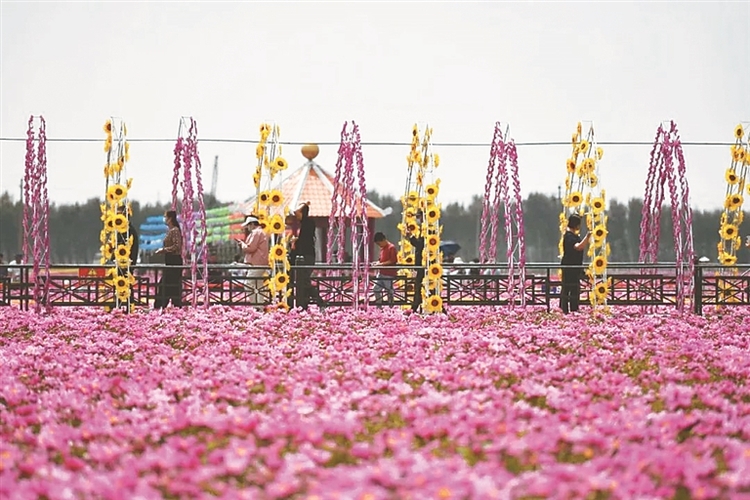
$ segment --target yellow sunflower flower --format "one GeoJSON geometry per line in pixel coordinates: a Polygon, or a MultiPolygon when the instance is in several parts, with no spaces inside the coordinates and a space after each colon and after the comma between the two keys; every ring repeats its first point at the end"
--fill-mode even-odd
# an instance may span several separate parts
{"type": "Polygon", "coordinates": [[[601,197],[597,197],[592,199],[590,204],[592,210],[594,214],[597,214],[602,213],[605,207],[605,200],[601,197]]]}
{"type": "Polygon", "coordinates": [[[274,160],[272,164],[272,168],[276,171],[282,171],[287,169],[288,168],[288,164],[286,160],[279,156],[274,159],[274,160]]]}
{"type": "Polygon", "coordinates": [[[113,125],[111,120],[107,120],[104,125],[103,128],[104,132],[109,135],[112,134],[113,130],[113,125]]]}
{"type": "Polygon", "coordinates": [[[583,201],[583,197],[582,193],[578,191],[573,191],[567,198],[566,196],[566,201],[565,205],[568,207],[575,207],[580,205],[583,201]]]}
{"type": "Polygon", "coordinates": [[[440,158],[438,154],[433,154],[433,163],[435,168],[438,168],[440,164],[440,158]]]}
{"type": "Polygon", "coordinates": [[[598,281],[593,288],[594,294],[597,299],[605,299],[609,291],[609,283],[606,281],[598,281]]]}
{"type": "Polygon", "coordinates": [[[120,201],[127,196],[128,191],[125,185],[119,184],[115,184],[108,187],[107,192],[107,200],[111,203],[116,203],[120,201]]]}
{"type": "Polygon", "coordinates": [[[583,175],[587,175],[593,173],[595,170],[596,165],[594,159],[590,157],[589,158],[585,158],[581,164],[581,171],[583,175]]]}
{"type": "Polygon", "coordinates": [[[437,222],[440,218],[441,212],[440,214],[440,210],[437,206],[433,206],[427,210],[426,215],[426,219],[429,223],[433,223],[437,222]]]}
{"type": "Polygon", "coordinates": [[[723,224],[720,229],[719,233],[723,240],[731,240],[737,237],[738,233],[738,227],[733,224],[723,224]]]}
{"type": "Polygon", "coordinates": [[[725,175],[725,180],[726,180],[728,184],[733,185],[738,183],[740,179],[736,172],[732,169],[731,168],[726,170],[725,175]]]}
{"type": "Polygon", "coordinates": [[[591,265],[593,270],[595,274],[600,275],[604,273],[607,267],[607,261],[606,257],[602,256],[598,256],[593,259],[591,265]]]}
{"type": "Polygon", "coordinates": [[[271,195],[271,191],[261,191],[258,197],[259,203],[266,205],[270,202],[271,195]]]}
{"type": "Polygon", "coordinates": [[[274,287],[276,291],[286,288],[289,282],[289,277],[287,273],[278,273],[274,278],[274,287]]]}
{"type": "Polygon", "coordinates": [[[119,261],[121,260],[129,262],[130,254],[130,247],[126,245],[121,244],[116,247],[115,253],[115,258],[119,261]]]}
{"type": "Polygon", "coordinates": [[[279,234],[279,235],[283,234],[285,227],[283,218],[280,214],[276,214],[271,216],[268,222],[268,228],[272,234],[279,234]]]}
{"type": "Polygon", "coordinates": [[[104,221],[104,225],[105,231],[110,232],[115,230],[115,218],[114,214],[109,214],[105,219],[104,221]]]}
{"type": "Polygon", "coordinates": [[[110,151],[112,147],[112,141],[111,136],[109,136],[105,139],[104,148],[104,152],[110,152],[110,151]]]}
{"type": "Polygon", "coordinates": [[[435,264],[430,265],[427,271],[427,276],[431,279],[436,279],[440,278],[443,274],[443,270],[441,265],[437,263],[433,263],[435,264]]]}
{"type": "Polygon", "coordinates": [[[742,125],[738,124],[735,128],[734,130],[734,134],[735,138],[740,140],[743,138],[744,134],[744,130],[742,125]]]}
{"type": "Polygon", "coordinates": [[[425,242],[426,246],[429,250],[433,250],[436,251],[439,247],[440,242],[440,238],[436,235],[431,235],[427,237],[425,242]]]}
{"type": "Polygon", "coordinates": [[[566,169],[568,173],[575,173],[576,171],[576,163],[575,159],[569,157],[566,161],[566,169]]]}
{"type": "Polygon", "coordinates": [[[592,232],[592,237],[593,237],[595,241],[600,241],[604,239],[607,235],[607,230],[605,226],[600,224],[595,227],[592,232]]]}
{"type": "Polygon", "coordinates": [[[583,141],[582,139],[579,145],[579,150],[581,154],[586,154],[589,148],[589,143],[588,141],[584,139],[583,141]]]}
{"type": "Polygon", "coordinates": [[[438,195],[439,189],[439,181],[440,183],[439,179],[435,184],[431,184],[427,185],[425,189],[425,193],[428,198],[434,198],[438,195]]]}
{"type": "Polygon", "coordinates": [[[736,264],[737,258],[736,256],[726,252],[721,252],[719,255],[719,259],[718,259],[720,264],[726,266],[732,266],[736,264]]]}
{"type": "Polygon", "coordinates": [[[731,194],[726,197],[724,205],[726,209],[731,210],[735,210],[740,208],[743,203],[743,196],[738,193],[734,194],[731,194]]]}
{"type": "Polygon", "coordinates": [[[438,295],[432,295],[428,297],[425,303],[425,308],[428,313],[437,313],[442,311],[442,298],[438,295]]]}
{"type": "Polygon", "coordinates": [[[273,264],[276,261],[285,260],[287,255],[287,251],[285,247],[280,244],[276,244],[270,249],[269,256],[269,263],[273,264]]]}
{"type": "Polygon", "coordinates": [[[596,152],[597,159],[600,160],[603,158],[603,154],[604,154],[603,150],[601,147],[597,147],[596,152]]]}
{"type": "Polygon", "coordinates": [[[120,233],[124,233],[128,231],[128,220],[126,216],[122,214],[115,214],[112,218],[112,226],[114,230],[120,233]]]}
{"type": "Polygon", "coordinates": [[[733,161],[740,162],[744,160],[745,156],[745,149],[740,146],[732,145],[734,146],[731,146],[732,157],[733,161]]]}
{"type": "Polygon", "coordinates": [[[283,205],[284,199],[282,194],[281,191],[277,190],[271,190],[269,196],[269,201],[270,205],[274,206],[278,206],[283,205]]]}
{"type": "Polygon", "coordinates": [[[407,203],[410,205],[416,206],[418,201],[419,201],[419,195],[416,191],[412,191],[408,193],[407,198],[407,203]]]}

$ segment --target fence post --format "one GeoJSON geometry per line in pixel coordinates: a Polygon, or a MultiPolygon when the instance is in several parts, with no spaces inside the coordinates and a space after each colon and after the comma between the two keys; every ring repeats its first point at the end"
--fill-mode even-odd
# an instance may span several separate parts
{"type": "Polygon", "coordinates": [[[694,266],[694,298],[693,296],[694,313],[697,315],[702,315],[702,282],[703,272],[702,263],[695,259],[694,266]]]}

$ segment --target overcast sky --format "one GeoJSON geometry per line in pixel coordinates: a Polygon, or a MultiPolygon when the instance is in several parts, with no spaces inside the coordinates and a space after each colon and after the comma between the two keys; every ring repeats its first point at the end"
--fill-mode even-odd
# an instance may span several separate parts
{"type": "MultiPolygon", "coordinates": [[[[568,141],[579,120],[592,120],[599,141],[653,141],[657,127],[663,120],[675,119],[684,141],[730,142],[735,125],[750,118],[750,2],[553,2],[413,3],[231,2],[1,2],[0,137],[24,138],[29,114],[45,116],[49,138],[103,138],[101,127],[110,115],[125,119],[131,138],[168,139],[164,142],[132,143],[128,175],[134,178],[132,196],[141,201],[167,201],[171,190],[172,152],[181,116],[193,116],[198,123],[204,185],[210,189],[214,157],[219,156],[217,195],[221,201],[240,201],[249,196],[255,162],[254,145],[209,142],[219,138],[258,140],[258,125],[266,119],[280,124],[282,141],[337,142],[343,122],[354,119],[360,126],[363,142],[408,142],[414,122],[431,124],[435,143],[490,143],[495,121],[508,122],[516,142],[568,141]]],[[[104,195],[102,142],[48,142],[49,196],[53,202],[68,203],[104,195]]],[[[466,201],[483,190],[490,147],[445,147],[434,148],[441,156],[442,202],[466,201]]],[[[731,160],[728,146],[685,146],[688,179],[694,208],[718,208],[725,194],[724,172],[731,160]]],[[[606,146],[600,177],[610,196],[623,201],[644,194],[650,146],[606,146]]],[[[522,191],[555,194],[564,179],[569,146],[518,146],[522,191]]],[[[394,195],[403,194],[408,146],[363,146],[367,189],[394,195]]],[[[10,191],[16,199],[24,168],[24,142],[1,141],[0,191],[10,191]]],[[[333,172],[338,146],[322,147],[317,162],[333,172]]],[[[283,153],[294,167],[304,162],[298,147],[288,146],[283,153]]]]}

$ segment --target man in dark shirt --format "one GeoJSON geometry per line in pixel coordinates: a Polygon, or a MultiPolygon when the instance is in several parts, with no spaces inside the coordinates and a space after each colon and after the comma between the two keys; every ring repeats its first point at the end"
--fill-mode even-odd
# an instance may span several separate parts
{"type": "Polygon", "coordinates": [[[571,214],[568,219],[568,226],[563,237],[562,276],[562,286],[560,302],[560,306],[564,314],[578,311],[580,294],[581,288],[580,281],[582,273],[583,255],[583,251],[590,239],[592,233],[588,233],[582,240],[579,235],[581,223],[581,217],[576,214],[571,214]]]}
{"type": "MultiPolygon", "coordinates": [[[[315,263],[315,256],[316,226],[313,218],[309,217],[310,202],[306,202],[299,205],[294,213],[299,223],[299,229],[296,237],[292,237],[292,244],[294,249],[293,253],[295,257],[294,266],[313,266],[315,263]]],[[[296,285],[296,305],[303,309],[307,309],[311,296],[315,295],[312,289],[311,278],[312,269],[296,269],[294,278],[296,285]]]]}
{"type": "MultiPolygon", "coordinates": [[[[415,277],[414,292],[411,308],[412,312],[417,312],[421,306],[422,300],[422,288],[425,272],[422,258],[425,244],[424,235],[416,236],[409,231],[408,240],[414,248],[414,264],[417,268],[415,277]]],[[[417,221],[419,226],[422,227],[421,212],[417,216],[417,221]]]]}

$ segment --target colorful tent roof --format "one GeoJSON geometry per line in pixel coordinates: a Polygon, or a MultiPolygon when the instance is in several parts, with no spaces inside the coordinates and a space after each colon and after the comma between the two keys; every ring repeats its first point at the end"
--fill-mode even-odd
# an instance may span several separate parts
{"type": "MultiPolygon", "coordinates": [[[[331,197],[334,191],[335,177],[312,160],[309,160],[298,169],[283,177],[281,191],[287,206],[292,209],[298,206],[301,202],[310,201],[310,217],[329,217],[332,209],[331,197]]],[[[367,200],[367,218],[381,218],[387,215],[386,211],[367,200]]],[[[254,193],[246,202],[240,203],[233,209],[246,214],[253,212],[256,197],[254,193]]],[[[349,195],[359,197],[358,193],[349,195]]]]}

